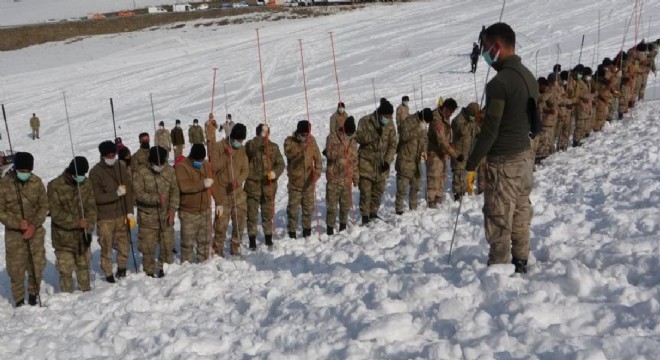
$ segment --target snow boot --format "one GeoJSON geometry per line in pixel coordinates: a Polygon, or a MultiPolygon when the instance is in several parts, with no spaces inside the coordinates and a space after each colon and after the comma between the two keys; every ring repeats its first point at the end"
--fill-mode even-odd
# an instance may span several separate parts
{"type": "Polygon", "coordinates": [[[327,235],[330,236],[334,235],[334,227],[332,227],[328,226],[327,229],[327,235]]]}
{"type": "Polygon", "coordinates": [[[339,228],[339,230],[340,232],[346,230],[347,228],[347,224],[345,223],[340,223],[339,228]]]}
{"type": "Polygon", "coordinates": [[[17,308],[22,306],[26,303],[24,303],[24,299],[22,299],[20,300],[15,303],[15,307],[17,308]]]}
{"type": "Polygon", "coordinates": [[[250,235],[249,238],[249,249],[252,251],[256,251],[257,247],[256,242],[256,235],[250,235]]]}
{"type": "Polygon", "coordinates": [[[311,237],[312,231],[311,229],[307,229],[303,228],[303,237],[306,238],[311,237]]]}
{"type": "Polygon", "coordinates": [[[370,219],[369,216],[362,216],[362,225],[366,225],[370,223],[370,219]]]}
{"type": "Polygon", "coordinates": [[[124,268],[118,268],[115,276],[117,277],[115,278],[122,278],[126,277],[126,269],[124,268]]]}
{"type": "Polygon", "coordinates": [[[232,241],[230,249],[230,255],[235,256],[240,256],[240,244],[234,243],[232,241]]]}
{"type": "Polygon", "coordinates": [[[35,295],[29,294],[28,299],[28,304],[31,306],[36,306],[37,304],[37,296],[35,295]]]}
{"type": "Polygon", "coordinates": [[[146,276],[153,278],[156,278],[155,274],[151,273],[146,273],[146,276]]]}
{"type": "Polygon", "coordinates": [[[454,201],[460,201],[462,197],[462,194],[458,193],[455,193],[454,196],[454,201]]]}
{"type": "Polygon", "coordinates": [[[294,230],[293,232],[289,232],[289,238],[294,239],[296,239],[296,233],[294,230]]]}
{"type": "Polygon", "coordinates": [[[378,213],[372,213],[369,215],[369,219],[372,220],[376,219],[380,219],[377,214],[378,213]]]}
{"type": "Polygon", "coordinates": [[[622,112],[618,112],[618,120],[622,120],[624,115],[624,113],[622,112]]]}
{"type": "Polygon", "coordinates": [[[115,277],[112,275],[110,275],[106,277],[106,281],[109,283],[115,283],[116,281],[115,282],[115,277]]]}
{"type": "Polygon", "coordinates": [[[159,278],[163,278],[165,275],[164,270],[160,269],[162,270],[159,270],[158,277],[159,278]]]}
{"type": "Polygon", "coordinates": [[[265,245],[269,247],[273,247],[272,234],[266,234],[265,237],[265,245]]]}
{"type": "Polygon", "coordinates": [[[404,212],[402,211],[396,211],[396,215],[400,216],[403,215],[404,212]]]}
{"type": "Polygon", "coordinates": [[[528,260],[524,260],[513,258],[512,260],[512,264],[514,264],[515,268],[515,273],[527,274],[527,264],[528,260]]]}

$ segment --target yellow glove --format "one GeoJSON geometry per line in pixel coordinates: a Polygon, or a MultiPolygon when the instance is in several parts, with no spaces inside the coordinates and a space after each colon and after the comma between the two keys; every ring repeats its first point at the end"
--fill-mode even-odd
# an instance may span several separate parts
{"type": "Polygon", "coordinates": [[[467,192],[469,195],[473,195],[473,189],[474,185],[475,173],[474,171],[469,171],[467,175],[467,192]]]}
{"type": "Polygon", "coordinates": [[[133,215],[134,214],[127,214],[125,222],[126,223],[128,224],[130,229],[132,230],[134,229],[136,225],[136,221],[133,215]]]}
{"type": "Polygon", "coordinates": [[[272,180],[271,181],[276,179],[276,173],[274,171],[270,171],[267,175],[268,180],[272,180]]]}

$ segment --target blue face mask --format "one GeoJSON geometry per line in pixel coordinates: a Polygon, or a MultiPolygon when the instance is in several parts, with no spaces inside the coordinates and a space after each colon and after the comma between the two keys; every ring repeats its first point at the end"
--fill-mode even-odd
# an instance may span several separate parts
{"type": "Polygon", "coordinates": [[[32,173],[28,172],[16,172],[16,175],[18,179],[22,182],[27,182],[31,177],[32,173]]]}
{"type": "Polygon", "coordinates": [[[383,126],[387,125],[389,121],[390,120],[383,116],[382,115],[379,121],[382,126],[383,126]]]}
{"type": "Polygon", "coordinates": [[[491,66],[498,60],[499,54],[499,50],[495,56],[495,58],[491,58],[490,53],[490,52],[494,46],[493,44],[488,50],[482,53],[482,56],[485,62],[490,66],[491,66]]]}
{"type": "Polygon", "coordinates": [[[193,161],[193,167],[197,169],[200,169],[202,167],[203,163],[204,162],[197,161],[193,161]]]}
{"type": "Polygon", "coordinates": [[[242,146],[241,142],[240,142],[237,140],[232,139],[231,142],[231,144],[232,148],[237,149],[241,147],[242,146]]]}
{"type": "Polygon", "coordinates": [[[81,183],[86,180],[86,177],[83,175],[79,175],[75,177],[75,181],[78,183],[81,183]]]}

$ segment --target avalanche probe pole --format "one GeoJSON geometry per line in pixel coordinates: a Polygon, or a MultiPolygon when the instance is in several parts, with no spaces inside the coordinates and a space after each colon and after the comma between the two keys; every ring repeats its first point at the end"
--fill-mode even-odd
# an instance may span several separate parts
{"type": "MultiPolygon", "coordinates": [[[[130,227],[130,223],[128,217],[128,211],[126,202],[124,197],[119,199],[121,202],[122,210],[124,211],[125,217],[124,221],[125,221],[126,228],[132,256],[136,274],[138,271],[138,267],[135,255],[132,239],[132,232],[130,227]]],[[[116,139],[117,137],[115,114],[113,100],[114,99],[110,98],[110,102],[114,133],[116,139]]],[[[123,185],[123,179],[121,165],[121,160],[118,165],[119,167],[119,181],[120,185],[123,185]]],[[[132,214],[132,207],[131,212],[132,214]]]]}
{"type": "MultiPolygon", "coordinates": [[[[37,299],[40,307],[42,307],[42,304],[40,296],[40,284],[35,283],[37,278],[29,239],[25,240],[25,241],[28,253],[28,265],[30,266],[37,291],[37,299]]],[[[22,198],[22,194],[19,188],[17,177],[14,172],[14,183],[18,201],[20,206],[21,215],[21,219],[25,221],[25,215],[22,198]]],[[[4,104],[1,105],[6,129],[8,142],[12,156],[15,156],[12,145],[8,125],[4,104]]]]}
{"type": "MultiPolygon", "coordinates": [[[[161,215],[162,207],[160,200],[161,193],[160,193],[157,180],[154,177],[154,182],[156,191],[159,195],[159,201],[157,204],[157,208],[159,224],[158,230],[159,229],[158,237],[160,242],[164,241],[164,236],[163,232],[168,230],[163,228],[163,223],[161,215]]],[[[156,122],[155,111],[153,99],[153,96],[150,92],[150,100],[152,117],[154,130],[154,135],[157,131],[156,122]]],[[[158,150],[159,146],[156,144],[156,150],[158,165],[162,165],[160,157],[160,153],[158,150]]],[[[160,176],[160,174],[154,174],[154,176],[160,176]]],[[[161,245],[161,251],[163,251],[163,247],[161,245]]]]}
{"type": "Polygon", "coordinates": [[[581,58],[583,50],[584,41],[585,37],[584,33],[582,36],[582,37],[580,50],[577,64],[581,64],[581,58]]]}

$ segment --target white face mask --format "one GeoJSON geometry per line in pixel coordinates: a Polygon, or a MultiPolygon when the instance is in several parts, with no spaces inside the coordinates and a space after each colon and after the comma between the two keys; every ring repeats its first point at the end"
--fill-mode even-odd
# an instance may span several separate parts
{"type": "Polygon", "coordinates": [[[590,76],[586,76],[585,75],[584,80],[588,82],[591,81],[592,77],[590,76]]]}
{"type": "Polygon", "coordinates": [[[152,164],[152,170],[157,173],[161,173],[164,167],[163,166],[159,166],[152,164]]]}
{"type": "Polygon", "coordinates": [[[408,106],[408,101],[404,101],[401,103],[405,106],[408,106]]]}
{"type": "Polygon", "coordinates": [[[110,166],[114,166],[117,160],[116,156],[115,158],[110,159],[106,158],[103,159],[106,165],[110,166]]]}

